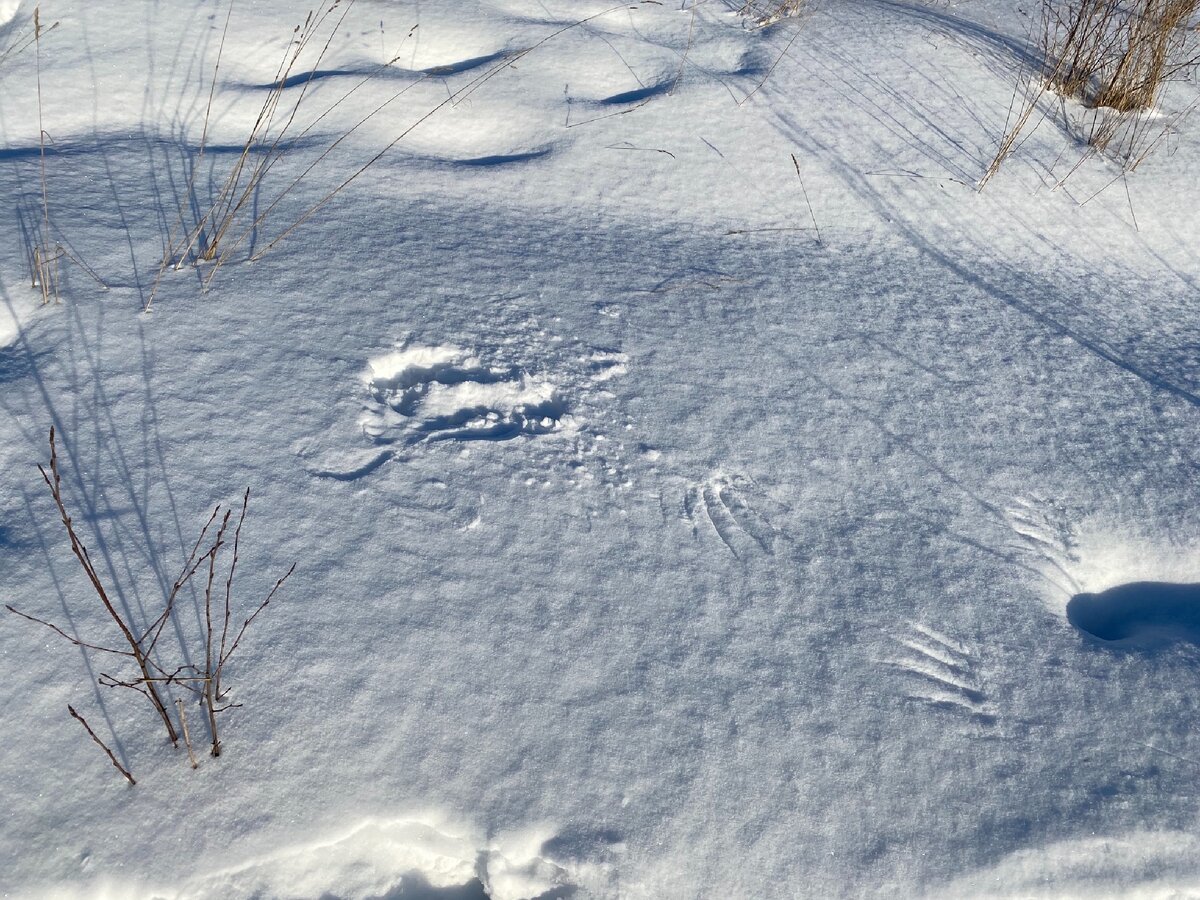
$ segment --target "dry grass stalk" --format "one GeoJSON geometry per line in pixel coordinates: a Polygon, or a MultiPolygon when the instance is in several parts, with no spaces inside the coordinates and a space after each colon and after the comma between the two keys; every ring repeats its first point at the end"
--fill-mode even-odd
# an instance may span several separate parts
{"type": "Polygon", "coordinates": [[[136,781],[132,775],[118,760],[112,751],[96,734],[84,718],[68,703],[68,710],[70,715],[81,723],[91,738],[100,748],[104,750],[112,764],[128,781],[132,785],[136,785],[136,781]]]}
{"type": "Polygon", "coordinates": [[[47,34],[57,28],[60,23],[56,21],[49,26],[42,28],[36,28],[31,32],[22,32],[16,35],[10,44],[0,54],[0,67],[11,58],[19,55],[30,47],[35,45],[42,34],[47,34]]]}
{"type": "Polygon", "coordinates": [[[41,74],[41,38],[59,26],[57,21],[47,27],[41,26],[40,7],[35,7],[33,15],[33,32],[28,39],[12,46],[0,58],[0,64],[11,53],[23,49],[32,44],[35,48],[36,94],[39,135],[39,171],[41,216],[36,235],[28,236],[28,246],[31,287],[40,292],[43,305],[61,302],[60,262],[64,259],[73,262],[86,272],[104,291],[108,287],[95,271],[57,241],[51,246],[52,225],[49,211],[46,156],[48,134],[44,128],[41,74]]]}
{"type": "Polygon", "coordinates": [[[805,186],[803,180],[798,160],[794,152],[791,157],[800,185],[802,194],[804,198],[812,220],[816,237],[816,241],[819,245],[823,243],[819,228],[811,202],[805,186]]]}
{"type": "Polygon", "coordinates": [[[34,30],[36,85],[36,94],[38,111],[40,178],[43,217],[42,221],[41,240],[32,253],[32,286],[41,291],[43,305],[60,301],[59,282],[59,262],[63,255],[63,248],[57,244],[52,251],[48,245],[50,234],[50,225],[46,171],[46,132],[43,126],[41,72],[41,34],[40,7],[35,7],[33,15],[34,30]]]}

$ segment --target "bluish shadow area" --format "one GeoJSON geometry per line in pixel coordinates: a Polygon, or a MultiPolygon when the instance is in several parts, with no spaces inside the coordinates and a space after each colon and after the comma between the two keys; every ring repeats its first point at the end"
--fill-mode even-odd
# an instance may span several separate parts
{"type": "Polygon", "coordinates": [[[490,167],[534,160],[546,156],[551,152],[551,148],[544,148],[520,153],[491,155],[467,159],[455,160],[458,165],[469,167],[490,167]]]}
{"type": "Polygon", "coordinates": [[[402,885],[384,895],[380,900],[490,900],[481,882],[474,880],[465,885],[442,888],[432,887],[427,880],[417,872],[406,876],[402,885]]]}
{"type": "Polygon", "coordinates": [[[1142,645],[1179,640],[1200,644],[1200,584],[1179,584],[1156,582],[1135,582],[1118,586],[1102,592],[1077,594],[1067,603],[1067,617],[1071,624],[1088,634],[1103,641],[1132,645],[1142,645]]]}
{"type": "MultiPolygon", "coordinates": [[[[427,880],[417,872],[405,876],[403,884],[382,896],[377,900],[491,900],[480,880],[475,879],[464,885],[441,888],[431,886],[427,880]]],[[[538,895],[532,900],[565,900],[577,894],[574,886],[563,886],[538,895]]],[[[337,900],[336,895],[327,894],[320,900],[337,900]]]]}
{"type": "Polygon", "coordinates": [[[673,81],[667,80],[662,82],[612,95],[599,102],[605,105],[618,105],[639,102],[667,92],[672,87],[673,81]]]}
{"type": "Polygon", "coordinates": [[[392,64],[366,62],[351,67],[309,70],[292,75],[279,82],[251,83],[239,83],[234,85],[243,89],[273,91],[281,88],[285,90],[326,79],[351,78],[387,80],[396,78],[409,79],[425,77],[441,77],[459,74],[505,59],[511,54],[506,51],[494,53],[462,60],[448,64],[421,69],[411,69],[392,64]]]}
{"type": "Polygon", "coordinates": [[[37,145],[26,146],[0,148],[0,162],[25,159],[36,159],[44,155],[48,157],[62,155],[62,149],[49,145],[43,148],[37,145]]]}

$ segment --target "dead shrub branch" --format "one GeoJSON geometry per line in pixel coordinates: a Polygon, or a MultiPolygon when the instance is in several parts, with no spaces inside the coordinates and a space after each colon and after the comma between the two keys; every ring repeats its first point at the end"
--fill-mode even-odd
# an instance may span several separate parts
{"type": "MultiPolygon", "coordinates": [[[[39,464],[39,470],[51,494],[74,556],[89,582],[92,591],[128,649],[78,637],[52,622],[5,605],[16,616],[46,628],[81,650],[103,653],[133,662],[129,673],[100,672],[96,682],[103,687],[128,689],[147,698],[164,727],[173,746],[178,746],[180,731],[168,710],[175,703],[190,759],[195,764],[182,699],[170,697],[174,687],[194,696],[204,709],[210,732],[211,755],[220,756],[221,744],[218,735],[218,715],[241,704],[223,702],[229,688],[221,686],[228,662],[250,627],[297,568],[294,563],[240,625],[240,629],[230,638],[234,604],[234,579],[238,566],[243,525],[247,516],[250,490],[245,490],[233,531],[231,560],[227,572],[222,566],[221,551],[227,547],[234,509],[216,505],[200,532],[180,573],[165,596],[161,612],[145,626],[136,625],[113,599],[115,594],[98,571],[68,509],[64,497],[55,429],[49,430],[50,461],[48,467],[39,464]],[[173,620],[180,595],[202,570],[205,574],[203,592],[203,624],[199,640],[203,663],[167,663],[163,657],[178,652],[186,660],[189,640],[182,634],[178,645],[167,648],[161,640],[167,624],[173,620]]],[[[98,745],[108,749],[72,708],[71,714],[81,722],[98,745]]],[[[132,783],[133,779],[109,752],[110,757],[132,783]]]]}

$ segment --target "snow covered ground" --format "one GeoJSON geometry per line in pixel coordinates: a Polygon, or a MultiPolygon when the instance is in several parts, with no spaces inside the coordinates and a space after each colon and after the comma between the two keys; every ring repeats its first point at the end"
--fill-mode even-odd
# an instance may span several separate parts
{"type": "MultiPolygon", "coordinates": [[[[211,266],[158,272],[164,243],[189,195],[212,197],[238,154],[304,7],[284,0],[237,1],[222,48],[226,4],[196,0],[45,0],[40,46],[31,45],[33,3],[0,3],[0,599],[92,642],[119,640],[76,563],[38,471],[56,426],[67,501],[96,564],[135,622],[152,622],[211,508],[252,490],[235,587],[251,609],[293,561],[298,570],[251,629],[232,667],[222,755],[191,770],[139,696],[95,685],[111,661],[8,613],[0,622],[0,894],[16,897],[209,898],[575,898],[1200,896],[1200,661],[1192,603],[1200,601],[1200,257],[1200,121],[1171,115],[1197,101],[1195,83],[1175,84],[1160,113],[1172,132],[1126,182],[1112,160],[1092,156],[1055,189],[1087,149],[1056,115],[1041,121],[983,193],[975,190],[1003,131],[1032,23],[1012,1],[824,0],[801,19],[755,31],[728,4],[581,0],[358,0],[336,33],[299,109],[305,126],[361,83],[302,139],[262,185],[257,211],[374,108],[392,101],[317,164],[203,292],[211,266]],[[27,250],[42,221],[37,90],[39,65],[51,239],[64,245],[61,304],[43,306],[29,283],[27,250]],[[416,127],[259,261],[247,260],[414,123],[416,127]],[[139,780],[129,787],[65,710],[71,702],[139,780]]],[[[200,606],[187,594],[163,653],[195,654],[200,606]]]]}

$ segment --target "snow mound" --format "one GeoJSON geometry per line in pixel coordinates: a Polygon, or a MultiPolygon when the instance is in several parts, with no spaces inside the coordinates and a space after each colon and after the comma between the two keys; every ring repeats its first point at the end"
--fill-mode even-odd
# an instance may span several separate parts
{"type": "Polygon", "coordinates": [[[136,900],[237,900],[266,897],[335,897],[339,900],[361,900],[382,896],[402,898],[486,896],[490,900],[531,900],[555,892],[572,893],[578,888],[567,869],[543,857],[543,847],[553,847],[550,833],[540,829],[516,832],[487,841],[469,829],[458,829],[434,818],[428,821],[418,818],[387,820],[368,819],[340,835],[308,843],[297,844],[200,876],[178,886],[137,886],[110,880],[80,888],[68,885],[49,889],[38,896],[66,900],[89,898],[136,900]]]}
{"type": "Polygon", "coordinates": [[[481,874],[479,853],[473,840],[452,830],[415,820],[366,821],[342,835],[326,841],[288,847],[268,857],[251,860],[188,885],[175,895],[180,900],[223,898],[305,896],[335,896],[348,900],[388,894],[419,878],[434,889],[465,885],[481,874]]]}
{"type": "Polygon", "coordinates": [[[486,103],[463,103],[447,106],[418,126],[404,141],[403,149],[410,157],[435,162],[482,166],[536,159],[547,155],[557,148],[559,142],[545,138],[544,124],[531,115],[527,108],[493,99],[486,103]]]}

